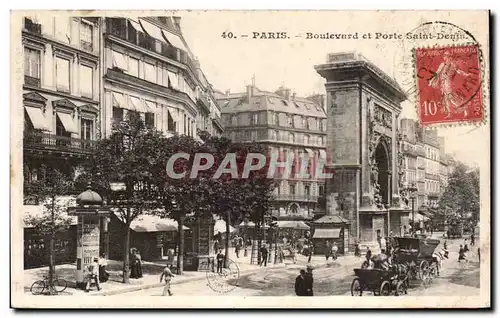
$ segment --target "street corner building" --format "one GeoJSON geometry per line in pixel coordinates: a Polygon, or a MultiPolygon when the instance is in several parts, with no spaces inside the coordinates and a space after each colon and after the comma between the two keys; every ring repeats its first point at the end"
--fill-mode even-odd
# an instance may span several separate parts
{"type": "MultiPolygon", "coordinates": [[[[109,137],[113,130],[113,125],[125,119],[128,113],[138,113],[148,127],[154,127],[168,137],[182,133],[200,141],[199,132],[206,132],[214,136],[220,136],[223,131],[220,109],[216,101],[213,87],[205,76],[198,61],[183,37],[180,17],[139,17],[135,18],[113,17],[73,17],[61,12],[56,15],[43,14],[23,17],[22,26],[23,63],[24,75],[22,100],[24,111],[23,144],[23,167],[25,185],[37,179],[42,166],[55,167],[67,176],[74,177],[91,153],[96,140],[109,137]]],[[[48,265],[48,256],[46,238],[37,235],[30,224],[25,224],[25,268],[48,265]]],[[[56,262],[75,262],[76,229],[74,225],[56,240],[56,262]]],[[[41,214],[43,203],[24,195],[24,216],[41,214]]],[[[112,238],[114,230],[121,232],[121,226],[113,226],[116,220],[112,217],[109,231],[112,238]]],[[[68,202],[75,199],[78,192],[67,194],[68,202]]],[[[162,253],[152,248],[151,257],[162,253]]],[[[99,249],[104,250],[104,235],[99,249]]]]}

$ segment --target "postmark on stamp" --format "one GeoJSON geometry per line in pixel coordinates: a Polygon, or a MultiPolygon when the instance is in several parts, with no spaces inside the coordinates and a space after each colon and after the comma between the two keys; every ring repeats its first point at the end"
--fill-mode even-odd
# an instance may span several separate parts
{"type": "Polygon", "coordinates": [[[414,105],[420,125],[432,128],[454,125],[476,125],[484,123],[487,118],[487,109],[488,91],[484,90],[489,77],[486,70],[484,53],[480,45],[472,33],[450,22],[442,21],[434,21],[432,22],[423,22],[417,27],[407,32],[405,37],[399,42],[400,50],[396,57],[397,81],[401,83],[407,95],[408,101],[414,105]]]}
{"type": "Polygon", "coordinates": [[[423,126],[436,123],[459,122],[475,122],[484,120],[484,112],[481,86],[482,80],[479,56],[479,49],[477,45],[424,48],[416,48],[415,53],[415,65],[418,107],[420,121],[423,126]]]}
{"type": "Polygon", "coordinates": [[[235,289],[240,276],[239,268],[237,264],[233,260],[228,259],[227,263],[227,267],[223,267],[220,271],[216,268],[214,272],[210,271],[206,273],[207,285],[214,291],[218,293],[224,294],[229,292],[235,289]]]}

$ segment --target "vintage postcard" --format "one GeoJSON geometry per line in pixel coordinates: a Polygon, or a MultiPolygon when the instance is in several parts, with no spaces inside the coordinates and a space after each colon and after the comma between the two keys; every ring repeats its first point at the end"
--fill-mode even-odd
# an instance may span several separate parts
{"type": "Polygon", "coordinates": [[[490,148],[489,11],[32,11],[11,12],[11,284],[12,306],[18,308],[482,308],[491,307],[490,148]]]}

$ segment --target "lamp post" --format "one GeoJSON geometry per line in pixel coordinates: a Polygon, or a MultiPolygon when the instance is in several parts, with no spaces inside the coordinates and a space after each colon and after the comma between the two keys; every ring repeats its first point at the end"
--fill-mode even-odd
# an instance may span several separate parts
{"type": "Polygon", "coordinates": [[[414,207],[416,196],[418,190],[413,184],[407,188],[407,192],[408,191],[410,195],[410,199],[412,203],[412,232],[415,233],[415,205],[414,207]]]}

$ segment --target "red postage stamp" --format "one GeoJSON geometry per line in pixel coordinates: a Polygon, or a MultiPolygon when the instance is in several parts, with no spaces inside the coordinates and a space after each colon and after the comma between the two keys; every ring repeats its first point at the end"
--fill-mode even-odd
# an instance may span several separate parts
{"type": "Polygon", "coordinates": [[[468,122],[481,122],[484,118],[484,108],[482,92],[482,77],[480,63],[480,54],[478,46],[473,45],[438,48],[417,48],[415,54],[415,62],[417,81],[418,106],[420,121],[422,126],[439,123],[468,122]]]}

